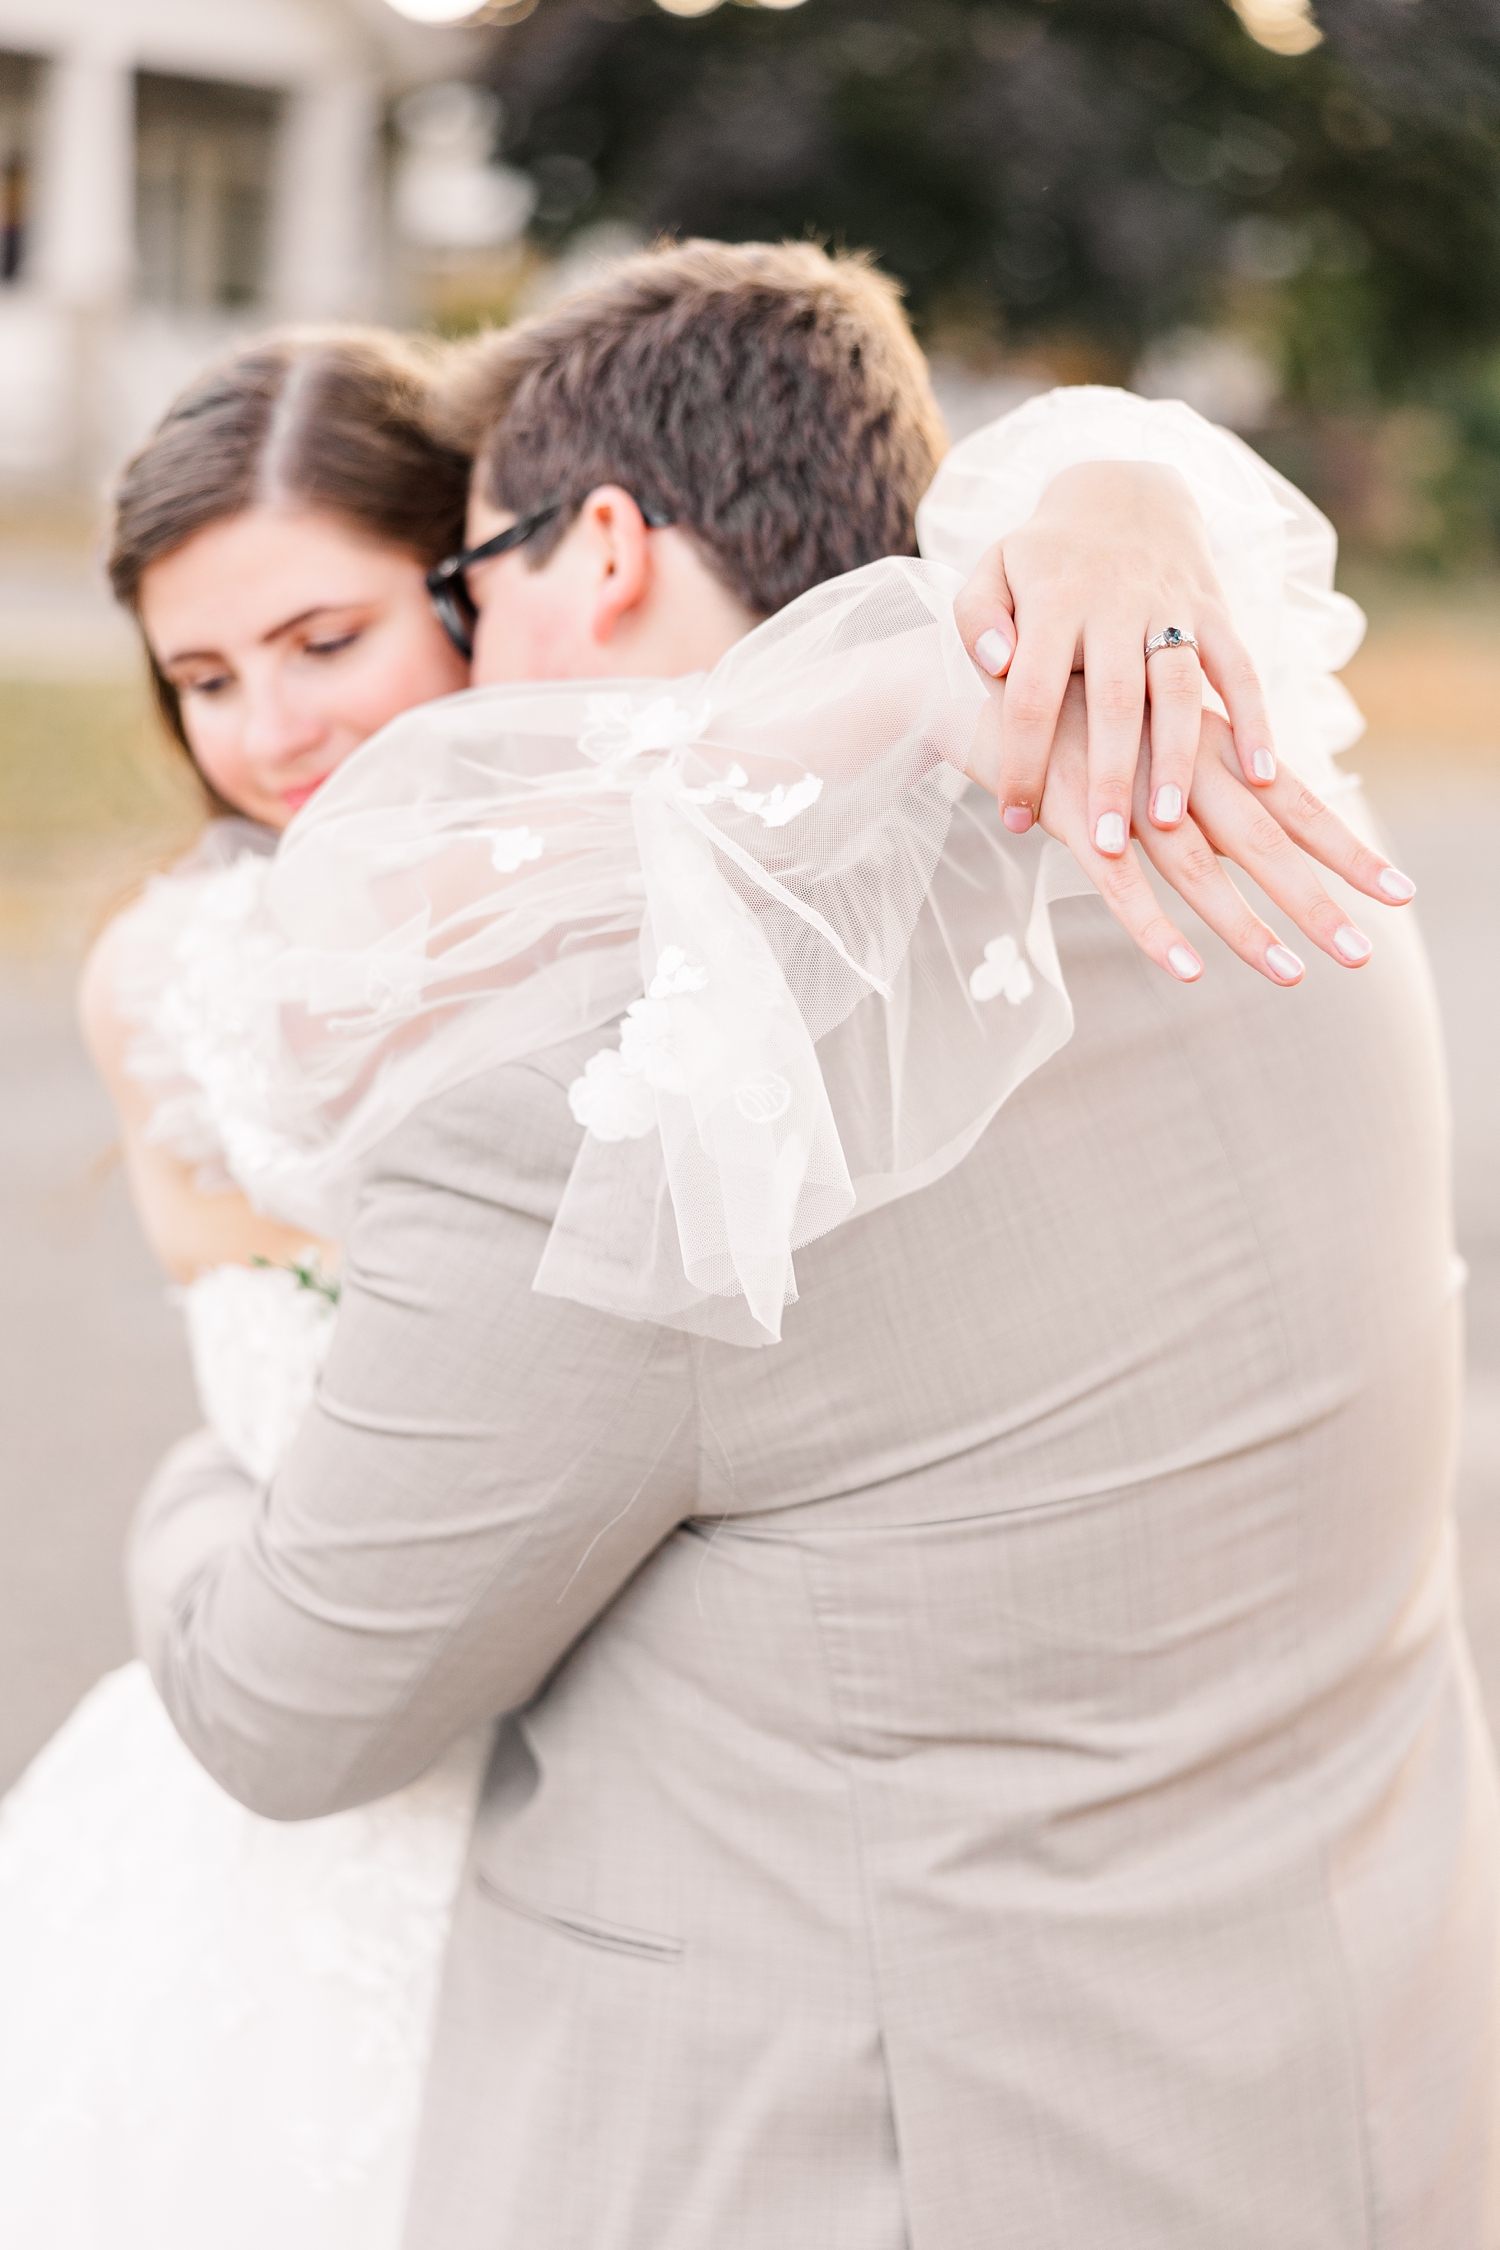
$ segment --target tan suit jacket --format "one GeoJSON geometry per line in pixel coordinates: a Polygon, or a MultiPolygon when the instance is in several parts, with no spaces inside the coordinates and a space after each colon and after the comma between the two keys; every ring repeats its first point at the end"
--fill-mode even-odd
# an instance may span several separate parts
{"type": "Polygon", "coordinates": [[[597,1315],[528,1287],[577,1143],[563,1090],[596,1040],[488,1076],[417,1114],[373,1161],[348,1251],[348,1288],[321,1400],[264,1505],[205,1439],[178,1451],[144,1503],[131,1564],[141,1640],[172,1714],[203,1762],[242,1799],[280,1817],[311,1816],[394,1790],[472,1723],[506,1712],[449,1950],[408,2250],[1493,2250],[1500,2238],[1500,1882],[1494,1772],[1455,1609],[1450,1484],[1459,1342],[1442,1071],[1429,983],[1411,922],[1382,916],[1375,962],[1354,976],[1314,955],[1303,990],[1279,992],[1208,947],[1210,974],[1187,990],[1154,972],[1091,899],[1055,910],[1078,1029],[950,1177],[797,1255],[802,1293],[779,1349],[747,1352],[597,1315]]]}

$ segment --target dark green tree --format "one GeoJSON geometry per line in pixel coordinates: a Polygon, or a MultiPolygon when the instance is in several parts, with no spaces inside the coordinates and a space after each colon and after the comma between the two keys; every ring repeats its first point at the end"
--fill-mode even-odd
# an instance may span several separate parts
{"type": "Polygon", "coordinates": [[[536,230],[549,243],[607,215],[656,229],[740,238],[807,234],[872,249],[905,283],[916,318],[929,334],[955,328],[1005,341],[1087,339],[1101,369],[1124,369],[1152,333],[1247,300],[1279,324],[1291,393],[1316,404],[1398,395],[1432,367],[1500,337],[1500,0],[1316,0],[1324,43],[1297,58],[1272,54],[1251,40],[1225,0],[811,0],[784,12],[730,2],[699,18],[671,17],[648,0],[542,0],[528,19],[496,34],[492,76],[507,108],[506,156],[533,171],[542,190],[536,230]]]}

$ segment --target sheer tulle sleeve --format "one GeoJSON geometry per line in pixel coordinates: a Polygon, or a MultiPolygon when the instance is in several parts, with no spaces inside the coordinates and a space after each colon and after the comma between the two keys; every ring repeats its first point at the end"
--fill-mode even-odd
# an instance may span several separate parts
{"type": "Polygon", "coordinates": [[[122,913],[113,933],[113,1007],[130,1034],[125,1067],[146,1093],[151,1112],[145,1135],[191,1168],[195,1184],[206,1193],[232,1190],[211,1084],[223,1045],[217,1002],[230,955],[229,981],[239,982],[239,950],[260,906],[275,839],[270,832],[242,819],[212,821],[183,860],[151,878],[137,899],[122,913]]]}
{"type": "Polygon", "coordinates": [[[187,941],[184,1007],[200,1033],[192,1062],[234,1177],[263,1209],[326,1240],[345,1234],[366,1155],[419,1105],[487,1070],[594,1031],[599,1043],[569,1091],[582,1142],[534,1286],[605,1310],[746,1344],[774,1342],[796,1290],[795,1251],[852,1215],[925,1186],[959,1162],[1013,1090],[1071,1036],[1072,1014],[1052,937],[1050,905],[1087,883],[1060,845],[1010,835],[965,772],[990,689],[966,657],[951,612],[964,571],[1070,458],[1174,457],[1199,493],[1236,616],[1267,672],[1288,748],[1308,772],[1351,732],[1327,668],[1352,646],[1358,614],[1332,593],[1329,527],[1244,448],[1190,414],[1105,391],[1042,400],[955,450],[924,505],[922,533],[937,560],[887,560],[815,590],[748,635],[711,673],[671,681],[561,682],[480,689],[410,713],[363,746],[292,823],[233,943],[187,941]]]}
{"type": "Polygon", "coordinates": [[[892,559],[812,592],[743,640],[711,674],[667,682],[559,683],[478,690],[408,714],[362,748],[293,822],[233,948],[211,947],[213,996],[197,976],[192,1010],[223,1027],[194,1063],[234,1176],[262,1208],[325,1239],[345,1233],[363,1157],[418,1105],[482,1071],[594,1029],[600,1042],[569,1097],[585,1136],[536,1286],[614,1311],[748,1343],[774,1341],[795,1287],[794,1251],[852,1213],[941,1175],[972,1143],[1012,1088],[1070,1035],[1071,1015],[1052,947],[1040,853],[1018,850],[963,771],[989,691],[966,657],[953,623],[954,574],[921,562],[892,559]]]}
{"type": "MultiPolygon", "coordinates": [[[[1047,392],[961,442],[947,456],[917,514],[922,553],[967,575],[990,544],[1029,519],[1050,482],[1064,469],[1088,461],[1146,461],[1180,470],[1197,500],[1234,623],[1250,649],[1269,699],[1278,750],[1303,778],[1325,794],[1342,780],[1330,760],[1357,740],[1365,722],[1335,676],[1359,646],[1365,622],[1355,603],[1333,590],[1336,537],[1331,525],[1305,496],[1231,433],[1218,429],[1181,402],[1150,400],[1102,386],[1078,386],[1047,392]]],[[[1159,621],[1193,628],[1186,618],[1159,621]]]]}

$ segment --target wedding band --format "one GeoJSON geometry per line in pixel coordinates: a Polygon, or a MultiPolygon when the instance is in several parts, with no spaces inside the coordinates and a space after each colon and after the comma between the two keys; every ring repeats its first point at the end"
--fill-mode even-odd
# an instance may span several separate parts
{"type": "Polygon", "coordinates": [[[1198,652],[1197,640],[1174,626],[1168,626],[1147,640],[1144,651],[1146,659],[1161,649],[1183,647],[1198,652]]]}

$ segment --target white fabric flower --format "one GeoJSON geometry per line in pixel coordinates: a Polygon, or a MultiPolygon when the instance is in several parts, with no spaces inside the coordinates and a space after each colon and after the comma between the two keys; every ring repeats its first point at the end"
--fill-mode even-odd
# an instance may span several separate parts
{"type": "Polygon", "coordinates": [[[658,957],[657,970],[648,988],[649,999],[661,1001],[674,995],[702,990],[708,982],[709,973],[706,967],[689,962],[683,948],[674,945],[664,949],[658,957]]]}
{"type": "Polygon", "coordinates": [[[778,1072],[768,1072],[735,1088],[733,1099],[740,1115],[752,1124],[770,1124],[786,1114],[791,1105],[793,1090],[788,1080],[778,1072]]]}
{"type": "Polygon", "coordinates": [[[695,788],[681,787],[681,796],[687,802],[705,804],[717,802],[747,787],[749,777],[744,767],[735,762],[720,779],[695,788]]]}
{"type": "Polygon", "coordinates": [[[705,703],[684,704],[669,696],[660,697],[641,711],[629,694],[592,695],[588,696],[588,724],[579,737],[579,747],[587,754],[624,762],[651,751],[668,751],[689,746],[702,731],[707,716],[705,703]]]}
{"type": "Polygon", "coordinates": [[[647,1085],[678,1095],[686,1092],[686,1082],[674,1051],[671,1011],[665,1000],[650,998],[631,1003],[622,1022],[620,1052],[623,1068],[628,1074],[642,1078],[647,1085]]]}
{"type": "Polygon", "coordinates": [[[569,1107],[576,1121],[599,1141],[610,1142],[644,1137],[656,1127],[656,1112],[653,1094],[644,1077],[626,1070],[620,1050],[603,1049],[590,1058],[582,1075],[571,1083],[568,1092],[569,1107]]]}
{"type": "Polygon", "coordinates": [[[543,855],[544,838],[525,825],[515,828],[494,831],[491,856],[495,869],[502,874],[515,873],[523,863],[536,861],[543,855]]]}
{"type": "Polygon", "coordinates": [[[1005,935],[989,941],[985,947],[983,960],[972,972],[969,981],[970,992],[976,1000],[987,1001],[1002,996],[1014,1006],[1032,995],[1034,983],[1031,971],[1013,936],[1005,935]]]}
{"type": "Polygon", "coordinates": [[[684,789],[682,795],[690,803],[709,803],[726,800],[745,813],[756,815],[768,829],[784,826],[818,800],[824,786],[822,777],[809,773],[793,785],[778,782],[769,792],[749,790],[747,771],[735,763],[719,782],[693,789],[684,789]]]}
{"type": "Polygon", "coordinates": [[[770,792],[759,793],[741,789],[734,792],[732,800],[739,810],[757,815],[768,829],[786,825],[817,801],[824,786],[822,777],[809,773],[790,787],[778,782],[770,792]]]}
{"type": "Polygon", "coordinates": [[[630,1004],[621,1023],[620,1047],[597,1052],[568,1091],[573,1116],[601,1141],[643,1137],[656,1125],[654,1089],[683,1096],[687,1083],[675,1053],[671,998],[703,990],[710,978],[706,967],[690,962],[682,946],[663,948],[646,996],[630,1004]]]}

